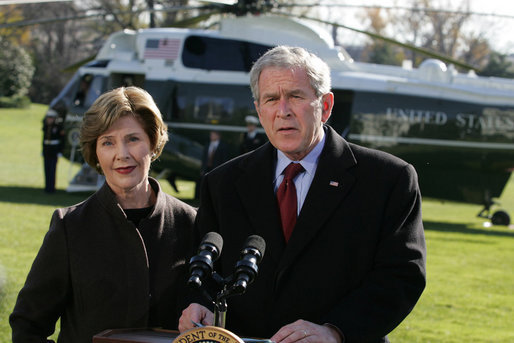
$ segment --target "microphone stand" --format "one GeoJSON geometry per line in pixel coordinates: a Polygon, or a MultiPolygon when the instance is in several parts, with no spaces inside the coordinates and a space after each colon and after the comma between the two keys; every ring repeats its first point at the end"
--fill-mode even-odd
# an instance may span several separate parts
{"type": "Polygon", "coordinates": [[[214,305],[214,326],[218,327],[225,328],[226,322],[226,316],[228,305],[226,300],[228,296],[227,289],[227,279],[225,279],[220,275],[215,272],[211,275],[213,279],[218,286],[219,291],[216,294],[215,300],[210,297],[214,305]]]}
{"type": "Polygon", "coordinates": [[[220,294],[222,293],[218,293],[216,297],[216,300],[214,306],[214,326],[218,327],[225,328],[226,322],[227,303],[226,298],[222,298],[220,294]]]}
{"type": "Polygon", "coordinates": [[[226,315],[228,306],[227,303],[227,298],[231,296],[242,294],[245,291],[233,286],[235,285],[233,283],[229,288],[228,286],[233,280],[233,276],[229,276],[231,277],[225,279],[219,278],[217,279],[219,286],[224,285],[216,295],[216,299],[214,302],[214,326],[225,328],[226,320],[226,315]]]}
{"type": "MultiPolygon", "coordinates": [[[[236,265],[236,269],[235,273],[224,279],[220,274],[212,270],[212,262],[210,265],[211,276],[216,286],[217,291],[215,299],[203,288],[203,293],[206,298],[214,304],[214,326],[224,328],[226,324],[226,315],[228,306],[227,301],[228,297],[245,293],[247,286],[252,282],[256,275],[258,270],[257,265],[262,257],[264,249],[264,240],[258,236],[250,236],[245,245],[253,244],[243,249],[241,259],[236,265]],[[261,249],[253,248],[254,243],[258,246],[262,246],[261,249]]],[[[202,287],[202,282],[197,274],[196,277],[191,284],[197,287],[202,287]]]]}

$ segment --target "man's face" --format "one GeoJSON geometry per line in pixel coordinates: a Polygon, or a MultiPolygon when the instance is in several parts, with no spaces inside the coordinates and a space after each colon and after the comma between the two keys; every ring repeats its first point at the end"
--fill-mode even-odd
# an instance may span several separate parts
{"type": "Polygon", "coordinates": [[[220,140],[220,134],[218,132],[212,131],[210,133],[210,141],[216,141],[220,140]]]}
{"type": "Polygon", "coordinates": [[[259,90],[260,98],[254,103],[262,125],[271,143],[292,160],[300,160],[308,154],[322,138],[322,125],[329,119],[333,105],[333,93],[328,93],[320,97],[316,96],[314,90],[311,86],[305,71],[301,68],[291,69],[268,67],[261,72],[259,79],[259,90]]]}

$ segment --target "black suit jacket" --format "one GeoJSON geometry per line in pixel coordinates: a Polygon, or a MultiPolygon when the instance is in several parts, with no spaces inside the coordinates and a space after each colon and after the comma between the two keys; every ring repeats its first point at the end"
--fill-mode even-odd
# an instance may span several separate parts
{"type": "Polygon", "coordinates": [[[320,324],[329,323],[338,327],[344,334],[347,342],[388,342],[386,337],[412,310],[425,286],[425,244],[421,213],[421,198],[415,170],[411,165],[389,154],[348,143],[327,125],[325,143],[315,175],[289,242],[285,244],[281,230],[279,212],[273,185],[276,151],[269,142],[251,153],[239,157],[207,174],[202,188],[201,203],[196,222],[197,240],[210,231],[218,231],[224,239],[224,248],[215,270],[224,277],[233,273],[243,245],[248,235],[257,234],[264,238],[267,246],[257,277],[244,294],[229,299],[226,328],[242,336],[270,337],[283,325],[302,319],[320,324]]]}
{"type": "Polygon", "coordinates": [[[201,173],[202,175],[208,172],[225,162],[229,159],[229,147],[224,141],[220,140],[214,152],[212,162],[212,166],[208,166],[208,152],[210,143],[206,144],[203,151],[202,160],[201,173]]]}

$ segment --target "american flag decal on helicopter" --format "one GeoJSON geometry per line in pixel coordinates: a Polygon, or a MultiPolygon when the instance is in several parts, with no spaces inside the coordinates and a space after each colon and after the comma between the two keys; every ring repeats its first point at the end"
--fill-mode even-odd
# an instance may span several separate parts
{"type": "Polygon", "coordinates": [[[148,39],[145,45],[144,58],[149,59],[157,59],[176,60],[180,49],[180,39],[169,39],[165,38],[163,39],[148,39]]]}

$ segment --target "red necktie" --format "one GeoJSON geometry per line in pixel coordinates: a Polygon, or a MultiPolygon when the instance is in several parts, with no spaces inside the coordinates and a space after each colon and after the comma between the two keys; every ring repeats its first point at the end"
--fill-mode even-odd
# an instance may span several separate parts
{"type": "Polygon", "coordinates": [[[282,225],[284,236],[287,243],[296,223],[297,211],[297,197],[295,185],[293,179],[301,172],[305,169],[298,163],[291,163],[284,169],[284,178],[277,191],[277,197],[279,205],[282,225]]]}

